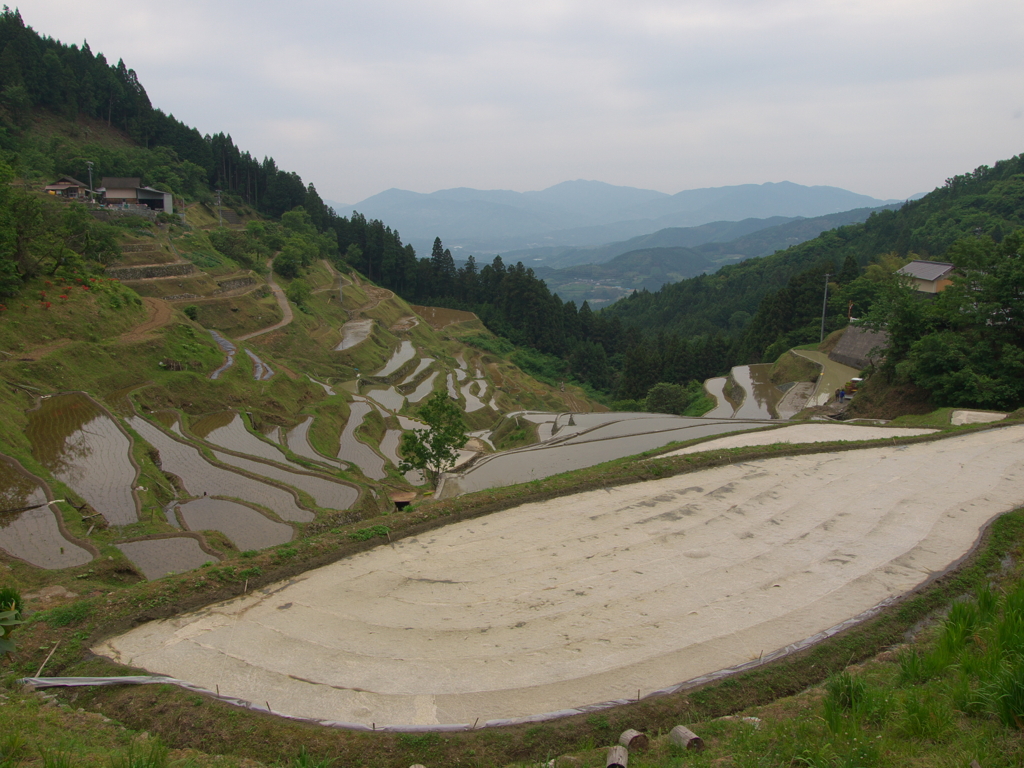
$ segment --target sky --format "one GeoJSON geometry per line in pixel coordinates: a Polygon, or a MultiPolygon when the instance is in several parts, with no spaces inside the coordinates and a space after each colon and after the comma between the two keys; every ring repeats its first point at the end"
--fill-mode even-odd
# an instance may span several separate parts
{"type": "Polygon", "coordinates": [[[92,50],[135,70],[154,105],[205,133],[228,132],[240,148],[298,174],[328,200],[350,205],[392,187],[424,193],[449,188],[540,190],[566,180],[586,179],[671,193],[702,187],[783,181],[834,186],[883,199],[900,199],[941,186],[946,178],[1024,152],[1024,4],[1010,0],[558,0],[321,0],[140,3],[33,0],[19,7],[26,25],[70,45],[87,40],[92,50]]]}

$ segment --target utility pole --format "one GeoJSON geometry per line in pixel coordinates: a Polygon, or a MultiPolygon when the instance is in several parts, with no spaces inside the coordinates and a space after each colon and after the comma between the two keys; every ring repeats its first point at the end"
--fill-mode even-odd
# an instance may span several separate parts
{"type": "Polygon", "coordinates": [[[91,161],[86,161],[88,169],[89,181],[89,189],[90,199],[92,199],[94,195],[93,188],[93,169],[94,163],[91,161]]]}
{"type": "Polygon", "coordinates": [[[828,289],[828,278],[831,276],[830,273],[825,273],[825,279],[824,292],[822,313],[820,337],[819,343],[823,342],[825,325],[825,320],[827,303],[828,289]]]}
{"type": "Polygon", "coordinates": [[[216,190],[217,200],[218,224],[219,228],[223,226],[222,222],[221,211],[221,189],[216,190]]]}

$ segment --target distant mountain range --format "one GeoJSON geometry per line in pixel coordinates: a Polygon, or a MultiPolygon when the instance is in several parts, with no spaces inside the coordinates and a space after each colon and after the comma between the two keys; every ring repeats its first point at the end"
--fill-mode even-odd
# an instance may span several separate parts
{"type": "Polygon", "coordinates": [[[575,248],[569,247],[528,250],[508,253],[502,257],[508,264],[521,260],[530,267],[565,301],[574,300],[578,305],[587,300],[596,309],[639,289],[657,290],[663,285],[717,270],[723,265],[769,254],[812,239],[824,232],[841,226],[863,222],[877,209],[863,208],[820,217],[788,219],[777,217],[766,219],[749,219],[739,222],[716,222],[692,228],[668,228],[655,233],[597,247],[575,248]]]}
{"type": "Polygon", "coordinates": [[[871,208],[903,201],[877,199],[827,185],[810,187],[788,182],[753,184],[686,190],[675,195],[594,181],[567,181],[544,190],[522,193],[505,190],[448,189],[427,194],[391,189],[349,206],[327,201],[340,215],[355,210],[370,218],[380,219],[399,231],[405,243],[411,243],[420,254],[428,253],[434,238],[438,236],[457,258],[474,254],[480,259],[509,252],[564,246],[590,246],[620,241],[674,227],[695,227],[713,222],[740,222],[746,219],[813,217],[859,208],[871,208]]]}

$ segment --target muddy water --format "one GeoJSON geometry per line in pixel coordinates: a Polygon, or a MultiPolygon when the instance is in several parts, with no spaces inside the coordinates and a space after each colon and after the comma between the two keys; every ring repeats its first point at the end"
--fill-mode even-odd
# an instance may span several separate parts
{"type": "Polygon", "coordinates": [[[783,393],[770,383],[768,377],[772,366],[768,364],[755,365],[734,367],[731,372],[733,379],[744,390],[744,400],[736,410],[733,417],[748,419],[779,419],[777,405],[783,393]]]}
{"type": "Polygon", "coordinates": [[[308,438],[308,432],[313,423],[313,416],[308,416],[303,422],[287,432],[286,439],[287,446],[296,454],[311,460],[327,464],[332,464],[331,460],[317,453],[310,444],[308,438]]]}
{"type": "Polygon", "coordinates": [[[64,568],[84,564],[92,559],[91,553],[64,537],[57,523],[56,513],[46,506],[47,497],[39,481],[19,471],[7,461],[0,457],[0,549],[35,566],[48,569],[64,568]],[[25,507],[38,507],[31,510],[25,507]]]}
{"type": "Polygon", "coordinates": [[[365,320],[351,321],[343,325],[341,330],[342,336],[342,340],[335,349],[337,351],[348,349],[353,347],[365,340],[369,335],[372,329],[373,323],[373,319],[365,320]]]}
{"type": "Polygon", "coordinates": [[[269,365],[264,362],[250,350],[246,349],[246,353],[250,358],[253,364],[253,375],[255,380],[260,381],[266,381],[273,377],[274,372],[269,365]]]}
{"type": "Polygon", "coordinates": [[[408,397],[410,403],[418,403],[432,393],[434,381],[439,373],[435,371],[428,376],[408,397]]]}
{"type": "Polygon", "coordinates": [[[405,400],[405,396],[401,394],[393,387],[383,389],[367,390],[366,395],[390,411],[398,411],[403,407],[405,400]]]}
{"type": "Polygon", "coordinates": [[[287,459],[283,453],[246,430],[244,422],[240,414],[233,411],[225,411],[205,416],[194,423],[189,431],[206,441],[224,448],[273,461],[295,465],[287,459]]]}
{"type": "Polygon", "coordinates": [[[272,520],[250,507],[230,501],[217,499],[202,498],[178,506],[178,512],[189,531],[214,530],[222,532],[241,551],[262,549],[291,541],[295,534],[291,526],[272,520]]]}
{"type": "Polygon", "coordinates": [[[129,419],[129,424],[149,443],[159,451],[163,470],[177,476],[188,493],[197,496],[207,495],[234,497],[269,508],[285,521],[308,522],[314,519],[314,515],[298,506],[292,494],[284,490],[212,465],[204,459],[196,448],[177,441],[141,417],[136,416],[129,419]]]}
{"type": "Polygon", "coordinates": [[[224,463],[267,478],[292,486],[308,493],[320,507],[339,510],[349,508],[358,499],[358,492],[352,487],[320,477],[292,471],[279,467],[217,451],[213,451],[215,458],[224,463]]]}
{"type": "Polygon", "coordinates": [[[579,469],[664,446],[670,443],[750,428],[759,423],[734,420],[714,420],[677,417],[632,418],[633,414],[618,414],[622,419],[561,442],[498,454],[483,459],[460,478],[446,484],[441,497],[445,498],[462,493],[548,477],[562,472],[579,469]]]}
{"type": "Polygon", "coordinates": [[[734,408],[725,397],[724,392],[726,377],[718,377],[706,380],[704,386],[705,390],[718,401],[716,407],[704,415],[705,418],[731,418],[734,412],[734,408]]]}
{"type": "Polygon", "coordinates": [[[366,477],[376,480],[382,479],[387,476],[384,468],[385,460],[374,452],[369,446],[356,439],[355,432],[367,414],[372,410],[373,406],[365,401],[354,401],[350,408],[350,416],[340,438],[340,447],[338,458],[353,464],[361,470],[366,477]]]}
{"type": "Polygon", "coordinates": [[[237,351],[237,347],[214,330],[209,330],[210,333],[220,348],[226,353],[227,357],[226,362],[220,367],[211,373],[210,378],[214,380],[219,378],[221,374],[232,366],[234,362],[234,357],[237,351]]]}
{"type": "Polygon", "coordinates": [[[81,394],[69,394],[52,397],[43,401],[39,409],[29,413],[26,433],[32,445],[33,454],[53,475],[71,488],[84,499],[112,525],[125,525],[138,521],[138,507],[132,491],[138,472],[129,459],[130,441],[109,416],[87,397],[81,394]]]}
{"type": "Polygon", "coordinates": [[[380,377],[388,376],[392,374],[408,361],[413,359],[415,355],[415,349],[411,341],[402,341],[400,347],[398,348],[384,367],[374,375],[380,377]]]}
{"type": "Polygon", "coordinates": [[[197,568],[208,562],[216,562],[220,558],[203,550],[196,539],[189,536],[177,536],[164,538],[125,542],[116,545],[149,580],[157,579],[173,573],[180,573],[197,568]]]}

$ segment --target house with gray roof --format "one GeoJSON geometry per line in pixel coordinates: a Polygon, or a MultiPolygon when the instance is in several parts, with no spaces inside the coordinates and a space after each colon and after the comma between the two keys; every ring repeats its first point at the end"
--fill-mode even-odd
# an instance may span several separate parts
{"type": "Polygon", "coordinates": [[[897,274],[909,277],[912,287],[918,291],[931,294],[937,294],[952,284],[951,276],[955,269],[955,264],[920,260],[914,260],[898,270],[897,274]]]}

